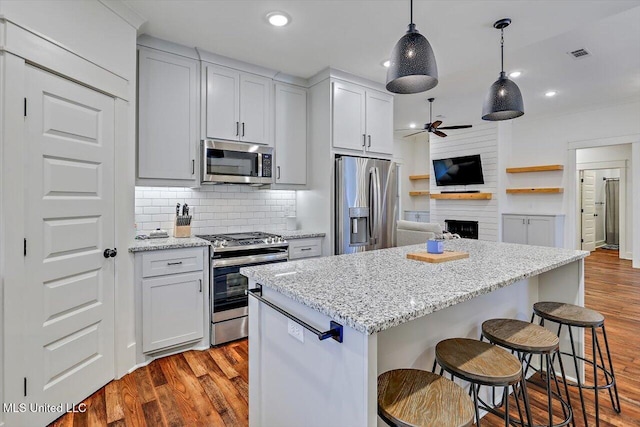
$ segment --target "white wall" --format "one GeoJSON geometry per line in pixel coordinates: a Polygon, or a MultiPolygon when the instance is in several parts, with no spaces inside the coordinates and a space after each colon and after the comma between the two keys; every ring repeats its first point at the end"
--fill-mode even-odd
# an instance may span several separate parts
{"type": "Polygon", "coordinates": [[[394,141],[393,156],[393,160],[401,165],[400,186],[401,220],[405,211],[429,211],[429,198],[424,196],[410,196],[409,192],[415,190],[429,190],[429,180],[419,180],[413,181],[409,180],[409,175],[425,174],[429,173],[429,154],[428,137],[425,133],[409,138],[396,138],[394,141]]]}
{"type": "Polygon", "coordinates": [[[166,229],[172,236],[176,204],[188,203],[192,217],[192,235],[201,234],[216,234],[234,232],[257,231],[274,232],[286,230],[285,216],[296,216],[296,198],[295,191],[274,190],[263,190],[243,185],[213,185],[197,189],[168,187],[136,187],[136,196],[135,215],[138,234],[147,234],[157,228],[166,229]]]}
{"type": "MultiPolygon", "coordinates": [[[[570,144],[580,141],[590,141],[594,144],[616,137],[620,144],[634,142],[640,134],[640,102],[631,102],[610,106],[606,106],[558,115],[529,117],[526,115],[512,121],[511,149],[508,155],[507,166],[512,167],[551,164],[573,165],[573,159],[570,144]]],[[[574,216],[575,202],[574,171],[566,169],[562,172],[527,173],[519,174],[505,174],[505,181],[508,187],[561,187],[565,190],[563,194],[539,195],[509,195],[503,207],[503,212],[517,212],[566,214],[565,231],[565,247],[574,248],[576,244],[575,240],[576,220],[574,216]]],[[[634,199],[640,197],[640,191],[633,188],[633,183],[630,178],[627,191],[634,199]]],[[[629,251],[633,240],[629,234],[629,251]]],[[[629,221],[633,221],[633,215],[628,215],[629,221]]],[[[629,176],[634,165],[630,165],[629,176]]],[[[629,204],[633,205],[631,198],[629,204]]]]}
{"type": "MultiPolygon", "coordinates": [[[[432,193],[437,193],[443,190],[477,190],[494,194],[491,200],[450,200],[430,199],[431,222],[439,222],[444,227],[445,219],[479,221],[479,240],[499,241],[499,216],[498,175],[499,154],[498,145],[498,126],[493,123],[474,126],[473,129],[450,132],[447,138],[432,137],[430,143],[430,153],[431,159],[435,159],[480,154],[485,184],[481,185],[476,185],[444,187],[437,187],[435,178],[430,180],[430,189],[432,193]]],[[[432,164],[430,167],[430,174],[434,177],[432,164]]]]}

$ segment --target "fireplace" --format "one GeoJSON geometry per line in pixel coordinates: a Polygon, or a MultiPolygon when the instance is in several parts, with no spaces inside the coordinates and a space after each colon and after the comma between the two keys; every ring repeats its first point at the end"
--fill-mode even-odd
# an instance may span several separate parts
{"type": "Polygon", "coordinates": [[[446,230],[452,233],[458,234],[461,238],[478,239],[478,221],[468,221],[450,220],[446,219],[445,222],[446,230]]]}

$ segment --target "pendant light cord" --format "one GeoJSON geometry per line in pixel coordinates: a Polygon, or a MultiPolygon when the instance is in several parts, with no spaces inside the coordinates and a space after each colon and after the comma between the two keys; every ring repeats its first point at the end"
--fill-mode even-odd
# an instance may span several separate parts
{"type": "Polygon", "coordinates": [[[410,0],[410,24],[414,24],[413,19],[413,0],[410,0]]]}
{"type": "Polygon", "coordinates": [[[504,73],[504,30],[505,29],[501,28],[501,72],[504,73]]]}

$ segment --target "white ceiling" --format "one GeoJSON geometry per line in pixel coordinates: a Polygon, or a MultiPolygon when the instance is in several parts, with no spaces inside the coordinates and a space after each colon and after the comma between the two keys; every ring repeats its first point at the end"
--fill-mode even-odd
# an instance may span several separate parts
{"type": "MultiPolygon", "coordinates": [[[[435,97],[434,114],[445,115],[445,125],[481,122],[480,115],[484,94],[499,73],[499,32],[492,27],[493,21],[508,16],[514,21],[505,31],[505,66],[507,71],[520,70],[524,73],[516,80],[522,91],[527,115],[549,114],[585,108],[597,104],[611,104],[640,98],[640,0],[601,0],[597,1],[557,0],[516,1],[452,0],[436,1],[414,0],[414,21],[433,46],[439,70],[439,86],[423,94],[395,96],[395,128],[406,128],[411,121],[421,124],[428,121],[427,97],[435,97]],[[593,57],[575,60],[565,52],[584,47],[593,52],[593,57]],[[550,89],[558,90],[556,98],[544,98],[544,92],[550,89]]],[[[125,0],[128,5],[147,20],[140,32],[189,46],[196,46],[215,53],[307,78],[329,65],[383,83],[386,79],[386,70],[380,64],[389,54],[394,44],[406,32],[409,0],[342,1],[288,0],[215,0],[205,1],[175,0],[125,0]],[[267,24],[265,14],[280,9],[292,16],[292,22],[286,27],[276,28],[267,24]]]]}

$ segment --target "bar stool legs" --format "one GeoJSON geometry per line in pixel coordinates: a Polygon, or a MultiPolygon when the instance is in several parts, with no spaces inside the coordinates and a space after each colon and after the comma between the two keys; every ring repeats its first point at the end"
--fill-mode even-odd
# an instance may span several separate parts
{"type": "Polygon", "coordinates": [[[588,425],[584,396],[584,389],[594,390],[596,426],[599,426],[600,411],[599,406],[599,391],[604,389],[608,390],[612,407],[617,414],[621,412],[620,402],[614,370],[604,322],[604,316],[598,312],[590,309],[570,304],[554,302],[539,302],[534,305],[534,319],[536,315],[540,318],[540,325],[544,325],[544,321],[547,320],[558,323],[558,336],[560,336],[563,327],[567,325],[572,353],[561,352],[557,358],[561,359],[561,355],[566,355],[572,357],[576,375],[576,384],[568,382],[568,385],[578,387],[584,421],[588,425]],[[572,328],[591,329],[591,360],[577,355],[572,328]],[[578,360],[591,365],[593,370],[593,385],[586,385],[584,380],[580,379],[578,360]],[[608,363],[605,365],[605,359],[597,332],[598,328],[602,328],[602,335],[608,363]],[[599,384],[598,375],[601,371],[604,376],[604,384],[599,384]]]}

